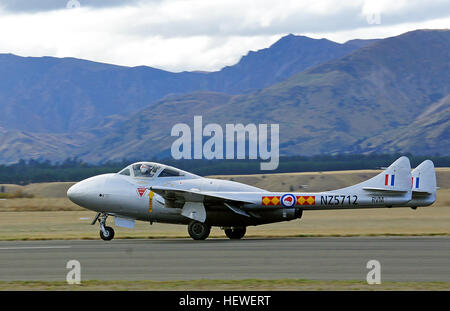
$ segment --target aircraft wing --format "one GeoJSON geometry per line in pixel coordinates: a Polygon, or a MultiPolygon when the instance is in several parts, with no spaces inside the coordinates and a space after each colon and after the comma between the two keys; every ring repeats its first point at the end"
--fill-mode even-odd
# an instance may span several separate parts
{"type": "Polygon", "coordinates": [[[222,204],[235,213],[247,217],[252,217],[250,212],[250,214],[240,208],[241,204],[251,203],[255,203],[250,200],[242,200],[243,193],[231,193],[203,192],[196,189],[190,189],[190,190],[167,187],[159,186],[153,186],[148,189],[164,198],[166,207],[178,208],[182,208],[182,215],[198,221],[203,222],[206,220],[206,212],[205,203],[215,203],[222,204]]]}
{"type": "Polygon", "coordinates": [[[242,200],[242,193],[226,193],[210,192],[200,191],[196,189],[192,189],[188,190],[169,187],[159,186],[153,186],[149,189],[163,197],[166,201],[181,202],[202,202],[232,203],[238,204],[255,203],[250,200],[242,200]]]}

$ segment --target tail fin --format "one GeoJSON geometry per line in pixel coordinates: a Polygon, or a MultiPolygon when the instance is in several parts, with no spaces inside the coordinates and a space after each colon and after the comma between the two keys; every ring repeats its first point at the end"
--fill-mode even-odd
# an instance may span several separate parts
{"type": "Polygon", "coordinates": [[[412,188],[413,196],[412,200],[407,204],[414,207],[430,205],[434,203],[436,198],[436,176],[433,162],[430,160],[426,160],[423,162],[412,171],[412,175],[411,184],[412,188]]]}
{"type": "Polygon", "coordinates": [[[423,162],[412,171],[412,191],[414,192],[427,193],[432,194],[436,192],[436,178],[434,166],[433,162],[430,160],[426,160],[423,162]]]}
{"type": "Polygon", "coordinates": [[[358,186],[365,190],[372,191],[404,192],[402,193],[406,193],[411,192],[411,168],[409,158],[402,156],[393,163],[385,170],[381,173],[370,179],[362,183],[357,185],[358,186]]]}

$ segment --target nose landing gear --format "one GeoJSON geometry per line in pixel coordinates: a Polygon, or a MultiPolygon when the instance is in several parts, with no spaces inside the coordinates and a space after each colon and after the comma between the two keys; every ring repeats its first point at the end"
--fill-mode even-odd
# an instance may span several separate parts
{"type": "Polygon", "coordinates": [[[114,232],[113,228],[108,226],[104,226],[100,231],[100,236],[103,240],[108,241],[113,239],[114,237],[115,232],[114,232]]]}
{"type": "Polygon", "coordinates": [[[96,223],[97,219],[100,225],[100,236],[102,240],[108,241],[113,239],[115,233],[112,227],[106,226],[105,226],[108,215],[105,213],[98,213],[91,224],[93,225],[96,223]]]}

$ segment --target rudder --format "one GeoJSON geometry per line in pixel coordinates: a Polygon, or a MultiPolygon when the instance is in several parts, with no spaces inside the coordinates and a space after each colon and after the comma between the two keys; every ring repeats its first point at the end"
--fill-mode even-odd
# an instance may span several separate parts
{"type": "Polygon", "coordinates": [[[412,199],[408,205],[412,207],[422,206],[426,206],[430,205],[434,203],[436,198],[436,177],[434,165],[431,160],[425,160],[411,172],[412,177],[411,184],[413,195],[412,199]]]}

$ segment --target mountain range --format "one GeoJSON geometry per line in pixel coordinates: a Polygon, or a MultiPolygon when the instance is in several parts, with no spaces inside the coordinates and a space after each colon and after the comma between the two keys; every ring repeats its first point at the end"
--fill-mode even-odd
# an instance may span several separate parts
{"type": "Polygon", "coordinates": [[[250,52],[236,64],[214,72],[187,72],[173,73],[149,67],[124,67],[70,58],[34,57],[21,57],[9,54],[0,54],[0,104],[3,112],[0,116],[0,163],[16,162],[21,158],[48,159],[57,161],[76,156],[88,162],[170,156],[170,146],[175,138],[170,136],[171,128],[181,122],[193,126],[193,117],[201,114],[204,123],[218,123],[224,128],[227,123],[280,124],[280,154],[285,155],[300,155],[352,153],[410,152],[416,154],[449,154],[450,38],[450,30],[417,30],[394,37],[376,40],[352,40],[342,44],[323,39],[313,39],[302,36],[287,35],[266,49],[250,52]]]}

